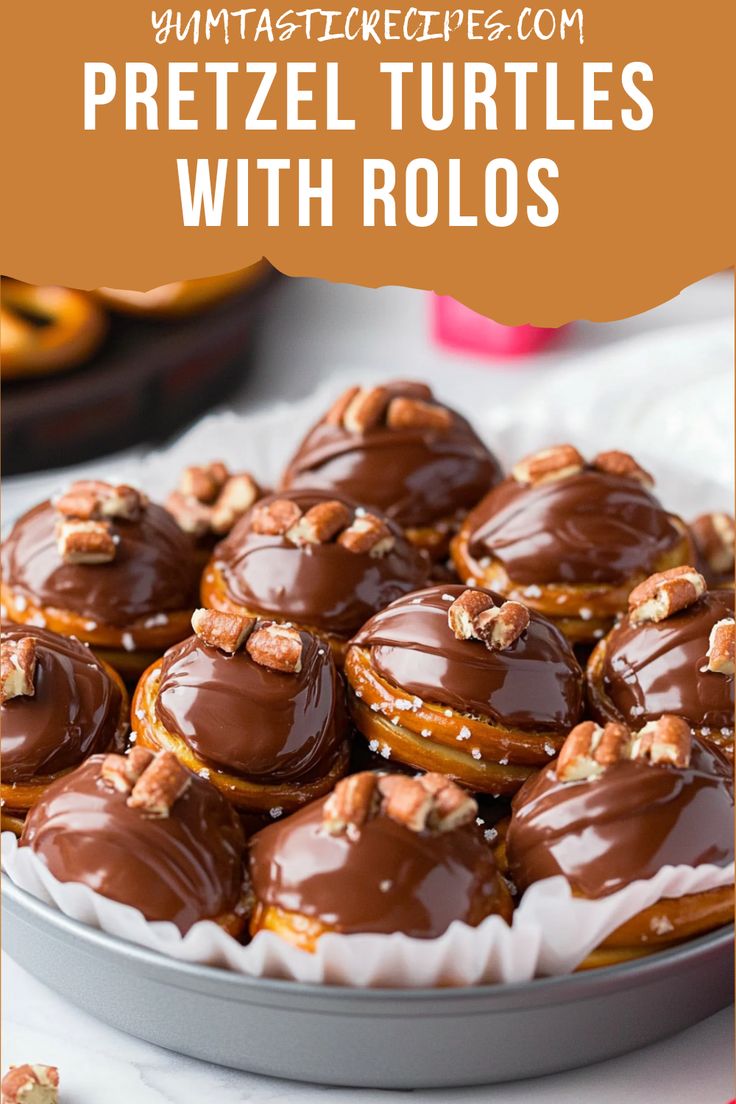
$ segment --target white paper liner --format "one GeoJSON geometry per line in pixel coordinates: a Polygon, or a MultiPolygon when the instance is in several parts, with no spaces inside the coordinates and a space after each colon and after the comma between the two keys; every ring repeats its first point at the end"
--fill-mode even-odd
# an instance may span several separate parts
{"type": "Polygon", "coordinates": [[[400,935],[326,935],[318,940],[316,953],[301,952],[273,933],[261,932],[245,947],[212,922],[198,922],[183,938],[173,923],[147,921],[138,909],[109,900],[81,884],[59,882],[30,848],[20,848],[12,831],[2,835],[2,868],[15,884],[75,920],[182,961],[218,966],[254,977],[287,978],[302,982],[362,987],[396,987],[417,988],[522,982],[540,975],[564,974],[574,969],[603,938],[630,917],[664,897],[675,897],[733,883],[734,869],[707,864],[697,867],[664,867],[653,879],[637,882],[601,901],[574,899],[564,878],[550,878],[530,888],[509,925],[497,916],[489,917],[475,929],[456,921],[441,937],[427,941],[400,935]]]}

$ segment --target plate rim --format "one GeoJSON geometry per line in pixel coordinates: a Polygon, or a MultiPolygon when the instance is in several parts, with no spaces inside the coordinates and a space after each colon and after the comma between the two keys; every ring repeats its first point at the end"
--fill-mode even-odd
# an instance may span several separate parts
{"type": "Polygon", "coordinates": [[[509,983],[494,983],[470,986],[409,988],[389,987],[357,987],[303,982],[279,978],[255,977],[207,964],[181,961],[67,916],[58,909],[15,885],[7,874],[2,873],[2,905],[19,914],[25,922],[65,941],[75,941],[88,953],[100,952],[108,957],[132,961],[133,965],[164,976],[158,978],[175,987],[189,989],[216,988],[221,998],[255,1002],[258,996],[286,999],[293,1008],[293,998],[364,1002],[368,1007],[383,1002],[419,1004],[432,1002],[436,1014],[442,1014],[450,1004],[479,1002],[523,1001],[527,1007],[579,1000],[601,995],[601,989],[618,989],[645,984],[673,967],[680,969],[697,960],[704,954],[722,952],[734,945],[734,924],[728,925],[676,946],[627,962],[580,972],[509,983]]]}

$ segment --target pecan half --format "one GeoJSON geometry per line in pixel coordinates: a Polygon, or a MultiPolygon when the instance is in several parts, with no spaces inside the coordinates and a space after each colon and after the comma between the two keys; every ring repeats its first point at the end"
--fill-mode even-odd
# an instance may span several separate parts
{"type": "Polygon", "coordinates": [[[59,1073],[57,1067],[37,1064],[25,1064],[18,1066],[12,1066],[3,1078],[0,1087],[3,1104],[58,1104],[59,1073]]]}
{"type": "Polygon", "coordinates": [[[255,507],[252,514],[251,527],[254,532],[262,535],[277,536],[283,536],[301,517],[302,510],[292,500],[285,498],[277,498],[269,502],[261,504],[255,507]]]}
{"type": "Polygon", "coordinates": [[[0,703],[20,696],[33,697],[35,693],[34,679],[36,666],[36,643],[33,637],[24,637],[5,641],[0,645],[0,703]]]}
{"type": "Polygon", "coordinates": [[[109,522],[69,520],[60,522],[56,531],[58,551],[66,564],[97,564],[110,562],[115,558],[116,544],[109,522]]]}
{"type": "Polygon", "coordinates": [[[247,616],[210,609],[199,609],[194,611],[190,622],[195,633],[207,646],[219,649],[230,654],[236,653],[252,632],[255,625],[255,619],[247,616]]]}
{"type": "Polygon", "coordinates": [[[626,750],[631,738],[628,728],[615,722],[609,722],[603,728],[591,721],[584,721],[574,727],[568,735],[561,749],[555,768],[557,776],[563,782],[590,780],[600,777],[608,766],[626,757],[626,750]]]}
{"type": "Polygon", "coordinates": [[[178,487],[179,492],[189,498],[193,498],[201,503],[211,505],[219,494],[230,474],[225,464],[218,460],[207,465],[201,466],[191,466],[184,469],[181,475],[178,487]]]}
{"type": "Polygon", "coordinates": [[[346,406],[343,415],[343,425],[346,430],[353,433],[361,434],[378,425],[382,419],[389,400],[389,391],[384,387],[375,387],[371,388],[359,388],[346,406]]]}
{"type": "Polygon", "coordinates": [[[368,771],[348,776],[340,781],[323,804],[323,827],[330,835],[339,835],[345,833],[353,837],[377,810],[380,796],[378,789],[378,776],[372,772],[368,771]]]}
{"type": "Polygon", "coordinates": [[[336,500],[330,500],[318,503],[306,511],[292,527],[286,533],[287,539],[298,545],[325,543],[351,523],[351,511],[342,503],[336,500]]]}
{"type": "Polygon", "coordinates": [[[224,484],[212,508],[210,522],[213,532],[220,536],[229,532],[240,518],[253,506],[260,494],[260,488],[253,478],[247,473],[241,473],[229,477],[224,484]]]}
{"type": "Polygon", "coordinates": [[[666,571],[654,574],[633,589],[629,596],[628,604],[630,621],[636,623],[648,621],[659,622],[671,615],[694,604],[706,591],[706,584],[703,576],[691,566],[684,565],[666,571]]]}
{"type": "Polygon", "coordinates": [[[714,512],[701,515],[692,522],[690,529],[698,552],[704,562],[714,574],[726,574],[734,571],[734,554],[736,538],[736,523],[733,517],[723,512],[714,512]]]}
{"type": "Polygon", "coordinates": [[[275,622],[261,622],[248,638],[245,648],[253,661],[262,666],[286,673],[299,673],[302,668],[302,656],[303,646],[300,632],[293,627],[275,622]]]}
{"type": "Polygon", "coordinates": [[[468,589],[456,598],[448,609],[448,624],[457,639],[465,640],[476,638],[475,620],[481,613],[487,611],[493,607],[493,598],[481,591],[468,589]]]}
{"type": "Polygon", "coordinates": [[[530,615],[527,607],[517,601],[506,601],[499,607],[492,606],[477,615],[473,623],[474,634],[483,641],[490,650],[504,650],[510,647],[528,627],[530,622],[530,615]]]}
{"type": "Polygon", "coordinates": [[[338,543],[348,551],[357,554],[363,554],[368,553],[371,557],[379,558],[389,553],[395,545],[395,537],[387,524],[375,515],[368,513],[363,513],[356,516],[351,524],[338,536],[338,543]]]}
{"type": "Polygon", "coordinates": [[[707,667],[709,671],[725,675],[733,675],[735,667],[736,622],[732,618],[719,620],[711,629],[707,654],[707,667]]]}
{"type": "Polygon", "coordinates": [[[405,397],[398,397],[391,400],[389,404],[385,423],[392,429],[410,428],[425,429],[447,430],[453,425],[453,417],[450,411],[444,407],[417,399],[405,397]]]}
{"type": "Polygon", "coordinates": [[[550,447],[529,455],[518,462],[512,469],[512,476],[518,482],[525,484],[538,484],[571,476],[582,470],[585,464],[583,457],[575,447],[569,444],[565,444],[550,447]]]}
{"type": "Polygon", "coordinates": [[[631,746],[630,755],[631,759],[647,761],[653,764],[668,763],[683,769],[689,765],[692,745],[692,732],[688,725],[682,718],[672,715],[662,715],[658,720],[647,723],[636,735],[631,746]]]}
{"type": "Polygon", "coordinates": [[[635,480],[647,487],[653,487],[654,480],[650,473],[643,469],[630,454],[617,450],[609,450],[597,454],[592,461],[592,467],[603,472],[635,480]]]}
{"type": "Polygon", "coordinates": [[[172,808],[191,783],[192,775],[178,761],[173,753],[168,751],[160,751],[143,771],[135,783],[126,803],[129,807],[140,810],[143,814],[153,818],[164,818],[169,816],[172,808]]]}
{"type": "Polygon", "coordinates": [[[141,775],[154,759],[154,753],[148,749],[135,744],[130,750],[127,755],[111,754],[106,755],[101,764],[100,772],[101,778],[117,791],[123,793],[130,793],[141,775]]]}
{"type": "Polygon", "coordinates": [[[138,517],[146,501],[145,496],[135,488],[125,484],[116,485],[100,481],[77,481],[70,486],[68,490],[54,501],[55,510],[64,517],[82,520],[100,520],[106,518],[120,518],[132,521],[138,517]]]}
{"type": "Polygon", "coordinates": [[[166,500],[165,508],[173,517],[181,530],[194,537],[201,537],[210,530],[211,522],[211,507],[205,505],[194,498],[185,496],[179,491],[173,491],[166,500]]]}

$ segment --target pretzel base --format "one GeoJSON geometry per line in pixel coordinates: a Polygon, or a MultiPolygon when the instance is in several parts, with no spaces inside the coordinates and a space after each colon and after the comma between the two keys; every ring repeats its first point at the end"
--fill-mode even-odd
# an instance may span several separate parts
{"type": "MultiPolygon", "coordinates": [[[[553,583],[535,585],[521,584],[513,580],[499,560],[490,556],[481,563],[471,555],[469,550],[470,534],[466,526],[451,542],[451,556],[461,580],[467,584],[485,587],[513,600],[520,602],[551,620],[573,644],[595,643],[612,627],[616,616],[627,609],[629,592],[644,579],[646,574],[635,575],[619,586],[553,583]]],[[[682,523],[673,516],[672,522],[683,531],[680,541],[652,567],[650,574],[688,563],[692,554],[692,545],[682,523]]]]}
{"type": "Polygon", "coordinates": [[[168,613],[166,623],[159,625],[132,624],[124,628],[94,622],[94,629],[91,620],[69,610],[51,607],[41,607],[3,582],[0,586],[0,601],[5,608],[5,616],[14,623],[41,626],[66,637],[73,637],[91,646],[96,656],[120,674],[127,681],[135,681],[146,668],[166,649],[190,635],[192,610],[182,610],[168,613]],[[125,648],[125,642],[131,639],[135,642],[135,648],[125,648]]]}
{"type": "Polygon", "coordinates": [[[347,741],[342,742],[331,761],[327,765],[325,774],[316,780],[288,782],[258,783],[220,769],[213,764],[200,758],[178,734],[171,733],[156,717],[155,706],[159,690],[161,667],[160,658],[144,672],[133,697],[131,719],[135,742],[156,751],[170,750],[186,768],[207,778],[237,810],[266,814],[275,809],[291,812],[309,802],[329,792],[347,771],[349,758],[349,746],[347,741]]]}
{"type": "Polygon", "coordinates": [[[369,650],[352,644],[346,657],[345,672],[349,688],[349,706],[356,726],[371,745],[376,740],[379,753],[420,770],[443,772],[475,791],[497,795],[515,793],[528,776],[545,765],[557,755],[567,733],[546,733],[511,729],[476,716],[457,712],[437,703],[422,702],[380,676],[373,666],[369,650]]]}

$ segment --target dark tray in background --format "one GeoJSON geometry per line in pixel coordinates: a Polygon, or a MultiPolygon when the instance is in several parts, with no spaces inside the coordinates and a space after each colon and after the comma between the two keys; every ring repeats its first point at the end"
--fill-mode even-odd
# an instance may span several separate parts
{"type": "Polygon", "coordinates": [[[101,348],[88,364],[58,375],[3,384],[2,397],[2,467],[5,476],[78,463],[143,443],[158,444],[227,396],[246,375],[258,323],[278,274],[272,270],[259,281],[197,315],[170,321],[112,314],[109,332],[101,348]]]}

